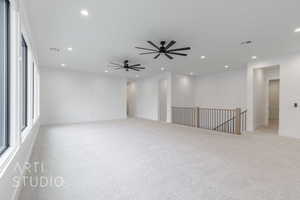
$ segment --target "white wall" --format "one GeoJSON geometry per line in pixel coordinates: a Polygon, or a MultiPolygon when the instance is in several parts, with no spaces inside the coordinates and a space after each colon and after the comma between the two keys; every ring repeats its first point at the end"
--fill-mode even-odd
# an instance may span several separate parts
{"type": "Polygon", "coordinates": [[[168,110],[167,106],[167,102],[168,86],[168,81],[165,79],[164,79],[159,82],[159,120],[165,122],[167,122],[167,110],[168,110]]]}
{"type": "Polygon", "coordinates": [[[268,80],[273,80],[280,79],[280,66],[274,66],[270,67],[263,68],[264,70],[264,74],[265,78],[268,82],[268,80]]]}
{"type": "Polygon", "coordinates": [[[294,108],[293,104],[297,102],[300,103],[300,91],[299,87],[300,83],[300,53],[295,53],[295,54],[266,60],[258,62],[250,63],[248,65],[247,88],[248,96],[247,100],[248,104],[248,124],[249,130],[253,130],[255,127],[255,117],[254,90],[254,69],[267,67],[279,65],[280,67],[280,113],[279,134],[283,136],[288,136],[293,137],[300,138],[300,122],[300,108],[294,108]]]}
{"type": "Polygon", "coordinates": [[[135,96],[134,115],[135,117],[148,119],[153,120],[158,120],[158,80],[155,78],[148,78],[143,80],[139,80],[131,84],[131,87],[135,89],[135,96]]]}
{"type": "Polygon", "coordinates": [[[159,120],[159,80],[167,80],[167,121],[170,122],[171,120],[171,74],[167,72],[161,74],[143,79],[135,80],[137,81],[132,82],[130,86],[132,91],[131,95],[134,95],[134,99],[132,107],[133,107],[134,117],[147,119],[154,120],[159,120]]]}
{"type": "Polygon", "coordinates": [[[172,106],[177,107],[193,107],[195,102],[195,78],[191,76],[183,75],[172,74],[172,106]]]}
{"type": "Polygon", "coordinates": [[[201,107],[226,108],[236,108],[240,107],[242,108],[246,108],[246,89],[247,83],[246,79],[247,75],[247,69],[241,69],[239,70],[229,70],[225,72],[221,73],[215,74],[199,77],[197,77],[195,88],[195,105],[201,107]]]}
{"type": "Polygon", "coordinates": [[[254,111],[255,119],[255,128],[257,128],[265,125],[265,117],[266,103],[265,98],[266,100],[266,95],[264,71],[263,69],[256,69],[254,72],[254,101],[255,107],[254,111]]]}
{"type": "Polygon", "coordinates": [[[125,79],[99,75],[91,73],[71,71],[72,70],[52,69],[49,68],[41,70],[41,124],[51,124],[72,123],[117,119],[126,118],[126,81],[125,79]]]}
{"type": "Polygon", "coordinates": [[[172,113],[171,108],[173,106],[182,106],[189,107],[194,106],[194,78],[191,76],[172,74],[170,72],[166,72],[161,74],[150,77],[143,79],[138,80],[130,83],[128,89],[128,93],[130,101],[129,110],[130,116],[147,119],[154,120],[159,120],[159,84],[161,80],[165,80],[165,82],[167,89],[167,122],[171,122],[172,113]]]}
{"type": "MultiPolygon", "coordinates": [[[[243,70],[229,71],[223,73],[202,77],[198,77],[168,73],[168,77],[165,73],[148,78],[135,81],[130,84],[128,89],[128,93],[131,97],[129,98],[131,102],[129,106],[131,115],[140,118],[155,120],[159,120],[159,81],[164,79],[171,80],[168,84],[168,115],[171,116],[171,111],[170,113],[171,106],[176,107],[191,107],[195,106],[206,107],[234,108],[239,107],[246,108],[246,69],[243,70]]],[[[172,117],[168,117],[170,123],[172,117]]]]}

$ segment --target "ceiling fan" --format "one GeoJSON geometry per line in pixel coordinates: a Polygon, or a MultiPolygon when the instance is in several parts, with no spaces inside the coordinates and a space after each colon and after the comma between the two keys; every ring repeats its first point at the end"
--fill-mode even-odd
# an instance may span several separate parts
{"type": "Polygon", "coordinates": [[[109,67],[111,67],[115,70],[125,69],[127,71],[131,70],[138,71],[145,69],[145,67],[139,67],[142,65],[140,64],[129,65],[129,61],[127,60],[126,60],[122,63],[124,64],[121,64],[113,62],[110,63],[111,66],[109,67]]]}
{"type": "Polygon", "coordinates": [[[186,56],[189,54],[181,53],[177,52],[180,51],[191,50],[191,47],[187,47],[174,49],[169,49],[177,42],[173,40],[166,45],[166,41],[161,41],[160,44],[161,45],[160,47],[155,44],[151,41],[146,41],[155,49],[151,48],[135,47],[135,48],[147,51],[149,52],[144,52],[139,54],[141,55],[152,54],[158,54],[153,58],[156,59],[162,54],[163,54],[170,59],[173,59],[173,57],[172,55],[186,56]]]}

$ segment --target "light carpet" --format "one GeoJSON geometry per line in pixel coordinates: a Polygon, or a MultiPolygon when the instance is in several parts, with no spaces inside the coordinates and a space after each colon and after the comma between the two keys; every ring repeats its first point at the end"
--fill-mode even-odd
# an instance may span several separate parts
{"type": "Polygon", "coordinates": [[[42,175],[50,177],[60,176],[64,177],[64,186],[60,188],[53,187],[39,188],[26,187],[22,193],[21,200],[176,200],[300,200],[300,140],[281,137],[271,134],[248,134],[241,136],[226,135],[205,130],[143,120],[131,119],[95,123],[79,124],[60,126],[42,126],[32,158],[43,162],[46,169],[42,175]]]}

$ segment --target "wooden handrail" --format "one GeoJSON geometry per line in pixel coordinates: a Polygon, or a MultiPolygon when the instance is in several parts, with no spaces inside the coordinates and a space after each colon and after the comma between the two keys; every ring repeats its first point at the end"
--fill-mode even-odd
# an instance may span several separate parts
{"type": "MultiPolygon", "coordinates": [[[[229,122],[234,120],[235,119],[235,115],[234,117],[226,121],[219,125],[215,128],[213,129],[216,130],[226,124],[229,123],[229,122]]],[[[247,113],[247,110],[243,111],[241,114],[240,112],[240,116],[241,116],[246,113],[247,113]]]]}
{"type": "Polygon", "coordinates": [[[236,118],[234,117],[226,121],[219,125],[215,128],[212,130],[217,130],[219,128],[232,121],[236,118]]]}

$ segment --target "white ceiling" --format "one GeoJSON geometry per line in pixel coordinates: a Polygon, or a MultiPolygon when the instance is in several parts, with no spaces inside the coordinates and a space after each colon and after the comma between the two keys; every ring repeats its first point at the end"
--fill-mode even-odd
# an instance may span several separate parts
{"type": "MultiPolygon", "coordinates": [[[[127,59],[134,63],[140,63],[146,66],[147,70],[138,74],[144,76],[159,72],[162,66],[168,70],[180,73],[194,72],[201,75],[225,70],[223,65],[228,65],[232,68],[245,67],[253,55],[258,56],[259,60],[265,57],[276,56],[300,50],[300,33],[293,33],[294,29],[300,26],[300,0],[294,0],[170,0],[55,0],[27,0],[28,15],[35,42],[38,48],[38,54],[40,65],[46,67],[60,67],[60,63],[67,63],[67,68],[95,72],[105,72],[110,61],[121,61],[127,59]],[[157,43],[161,40],[177,40],[175,47],[192,46],[188,57],[176,56],[174,60],[169,60],[164,55],[155,61],[152,55],[138,56],[139,51],[133,47],[137,46],[148,47],[147,40],[151,40],[157,43]],[[64,50],[57,54],[49,51],[50,46],[62,49],[73,46],[73,53],[64,50]],[[250,47],[244,47],[239,44],[247,39],[255,42],[250,47]],[[90,15],[86,17],[81,16],[79,11],[83,8],[88,10],[90,15]],[[205,60],[199,59],[203,55],[207,56],[205,60]]],[[[127,76],[135,76],[137,73],[115,72],[109,73],[127,76]]]]}

